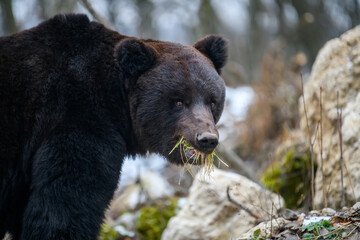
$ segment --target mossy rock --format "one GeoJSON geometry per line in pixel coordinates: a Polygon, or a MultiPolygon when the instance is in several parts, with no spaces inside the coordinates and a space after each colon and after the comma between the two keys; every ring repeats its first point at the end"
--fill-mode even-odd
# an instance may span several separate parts
{"type": "MultiPolygon", "coordinates": [[[[295,147],[291,147],[280,159],[276,159],[273,163],[262,175],[261,180],[264,185],[275,193],[279,193],[285,200],[286,207],[291,208],[300,208],[307,204],[310,198],[311,172],[311,155],[309,150],[300,151],[295,147]]],[[[316,161],[314,161],[315,165],[314,167],[316,171],[316,161]]]]}
{"type": "Polygon", "coordinates": [[[173,198],[166,201],[165,204],[160,204],[153,206],[146,206],[140,209],[140,215],[136,223],[136,228],[137,232],[141,237],[142,239],[153,240],[160,240],[162,233],[166,227],[170,218],[176,215],[179,209],[177,204],[178,200],[177,198],[173,198]]]}

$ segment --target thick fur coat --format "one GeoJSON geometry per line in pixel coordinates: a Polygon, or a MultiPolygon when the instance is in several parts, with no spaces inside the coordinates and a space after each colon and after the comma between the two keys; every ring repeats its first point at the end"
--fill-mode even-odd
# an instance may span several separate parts
{"type": "Polygon", "coordinates": [[[197,136],[203,132],[218,136],[215,125],[222,112],[225,94],[224,83],[219,74],[226,61],[226,41],[220,36],[209,36],[199,41],[192,47],[174,43],[140,39],[128,37],[108,29],[96,22],[90,22],[86,15],[57,15],[29,30],[0,38],[0,231],[0,239],[8,232],[14,240],[81,239],[96,239],[107,207],[117,186],[123,158],[127,155],[143,154],[147,152],[156,152],[168,157],[169,161],[180,164],[181,160],[178,154],[167,155],[180,136],[185,136],[189,142],[202,151],[211,151],[217,143],[214,139],[211,146],[197,136]]]}

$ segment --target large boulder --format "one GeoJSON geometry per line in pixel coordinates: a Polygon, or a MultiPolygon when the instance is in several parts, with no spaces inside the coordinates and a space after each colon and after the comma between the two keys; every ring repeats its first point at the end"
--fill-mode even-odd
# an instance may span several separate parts
{"type": "Polygon", "coordinates": [[[258,215],[264,219],[269,219],[271,212],[276,213],[276,210],[281,208],[284,204],[283,198],[273,193],[254,182],[240,175],[216,169],[208,176],[204,176],[201,172],[196,175],[194,182],[190,190],[188,200],[177,216],[171,218],[166,229],[162,235],[162,239],[182,240],[209,239],[207,240],[229,239],[232,237],[236,237],[245,232],[256,225],[256,219],[230,201],[227,196],[227,189],[229,186],[229,195],[231,199],[244,205],[253,213],[258,215]]]}
{"type": "MultiPolygon", "coordinates": [[[[343,157],[345,165],[344,170],[344,181],[346,204],[354,203],[360,196],[360,102],[360,27],[356,27],[339,37],[328,42],[320,51],[315,62],[309,79],[305,87],[305,98],[309,123],[313,135],[320,118],[320,86],[323,90],[322,98],[323,114],[322,120],[323,128],[323,163],[325,182],[324,188],[328,201],[328,206],[334,208],[340,207],[341,201],[340,147],[339,140],[339,134],[337,120],[337,92],[339,92],[339,106],[342,110],[342,118],[343,124],[341,129],[343,137],[343,157]]],[[[315,203],[317,208],[323,207],[324,203],[322,175],[321,171],[317,171],[315,182],[316,188],[315,203]]],[[[303,108],[302,100],[300,99],[301,128],[304,133],[308,133],[305,115],[303,108]]],[[[314,152],[319,165],[321,167],[321,160],[319,142],[316,142],[314,152]]]]}

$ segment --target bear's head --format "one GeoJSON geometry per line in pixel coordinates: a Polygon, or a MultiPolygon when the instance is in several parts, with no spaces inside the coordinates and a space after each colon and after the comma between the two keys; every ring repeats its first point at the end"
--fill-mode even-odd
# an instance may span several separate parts
{"type": "Polygon", "coordinates": [[[218,143],[219,134],[215,126],[219,119],[223,110],[225,95],[225,85],[223,79],[219,76],[227,58],[227,42],[224,38],[214,35],[210,35],[195,43],[194,46],[186,46],[175,43],[129,38],[122,40],[115,49],[115,56],[125,76],[126,87],[129,97],[129,104],[134,132],[142,153],[147,151],[163,154],[170,162],[182,164],[182,157],[179,151],[169,154],[178,141],[182,137],[198,151],[208,154],[212,152],[218,143]]]}

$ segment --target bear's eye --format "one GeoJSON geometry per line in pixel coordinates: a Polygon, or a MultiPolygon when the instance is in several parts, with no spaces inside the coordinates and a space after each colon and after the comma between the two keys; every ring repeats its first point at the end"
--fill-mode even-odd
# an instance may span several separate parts
{"type": "Polygon", "coordinates": [[[211,107],[213,110],[216,106],[216,103],[217,102],[213,101],[211,103],[211,107]]]}
{"type": "Polygon", "coordinates": [[[183,101],[181,100],[177,100],[176,103],[177,108],[178,107],[182,107],[183,105],[183,101]]]}

